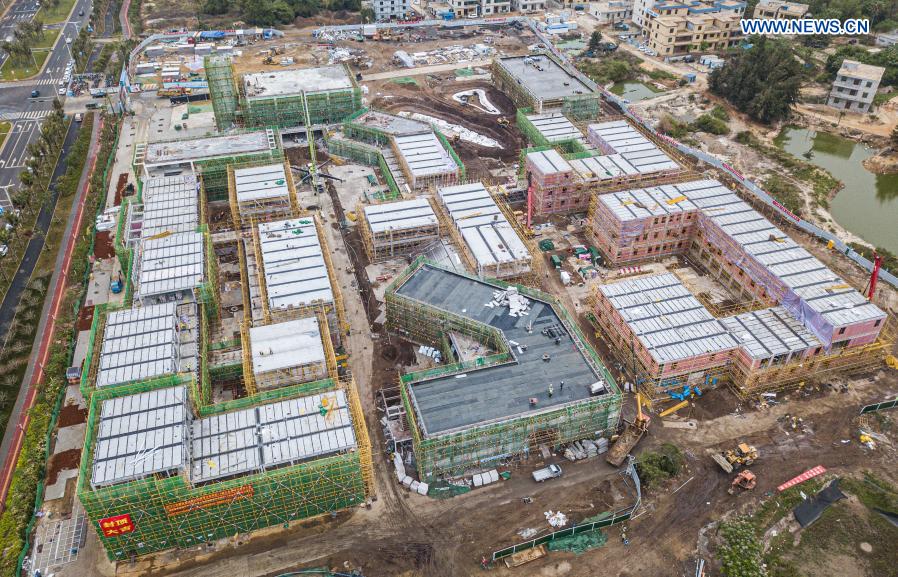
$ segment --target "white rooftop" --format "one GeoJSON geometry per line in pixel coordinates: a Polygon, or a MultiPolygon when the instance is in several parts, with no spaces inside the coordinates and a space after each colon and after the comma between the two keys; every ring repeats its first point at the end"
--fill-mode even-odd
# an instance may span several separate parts
{"type": "Polygon", "coordinates": [[[307,306],[317,302],[332,303],[334,298],[315,223],[311,217],[300,218],[259,224],[260,249],[268,299],[270,308],[276,310],[285,310],[294,307],[307,306]]]}
{"type": "Polygon", "coordinates": [[[622,222],[633,220],[639,220],[651,217],[666,216],[677,213],[686,212],[695,212],[698,207],[675,185],[663,185],[642,189],[634,189],[600,195],[598,200],[622,222]]]}
{"type": "Polygon", "coordinates": [[[675,275],[668,273],[598,286],[601,291],[658,364],[675,362],[707,353],[724,352],[735,348],[738,344],[723,324],[712,316],[675,275]]]}
{"type": "Polygon", "coordinates": [[[157,473],[169,472],[174,473],[184,467],[187,459],[185,442],[187,421],[189,417],[187,391],[184,385],[110,399],[102,402],[93,458],[91,482],[94,487],[103,486],[142,478],[157,473]]]}
{"type": "Polygon", "coordinates": [[[177,372],[178,363],[176,302],[154,305],[112,312],[107,316],[96,380],[97,387],[134,382],[177,372]]]}
{"type": "Polygon", "coordinates": [[[844,59],[842,65],[838,72],[838,76],[846,76],[852,78],[857,78],[874,81],[875,83],[880,81],[885,72],[885,68],[873,65],[862,63],[854,60],[844,59]]]}
{"type": "Polygon", "coordinates": [[[779,306],[720,319],[751,359],[766,359],[803,351],[821,346],[821,342],[789,312],[784,308],[779,306]]]}
{"type": "Polygon", "coordinates": [[[317,317],[307,317],[269,325],[250,327],[249,334],[252,357],[253,373],[257,375],[267,372],[325,362],[325,353],[317,317]]]}
{"type": "Polygon", "coordinates": [[[372,232],[376,234],[392,230],[406,230],[437,225],[437,218],[429,202],[425,197],[416,199],[366,206],[364,210],[365,218],[372,232]]]}
{"type": "Polygon", "coordinates": [[[167,294],[192,289],[202,283],[204,278],[204,265],[203,234],[198,232],[185,232],[154,239],[147,239],[141,243],[139,269],[136,296],[143,297],[167,294]]]}
{"type": "Polygon", "coordinates": [[[164,233],[188,232],[196,229],[199,223],[198,204],[198,183],[194,174],[145,179],[143,187],[143,212],[140,236],[145,239],[164,233]]]}
{"type": "Polygon", "coordinates": [[[570,163],[562,157],[560,153],[554,149],[550,149],[543,151],[536,151],[528,153],[526,157],[527,161],[534,166],[541,173],[545,175],[567,173],[572,171],[572,167],[570,163]]]}
{"type": "Polygon", "coordinates": [[[234,170],[235,186],[238,203],[267,200],[281,198],[289,199],[289,192],[284,164],[272,164],[258,167],[243,168],[234,170]]]}
{"type": "Polygon", "coordinates": [[[354,85],[342,64],[312,68],[268,71],[243,75],[243,80],[247,95],[249,99],[296,95],[304,91],[311,93],[351,89],[354,85]]]}
{"type": "Polygon", "coordinates": [[[257,407],[214,416],[195,421],[192,426],[192,454],[191,479],[197,483],[301,462],[312,458],[354,449],[356,440],[345,392],[338,390],[330,392],[271,403],[257,407]],[[323,406],[329,410],[322,416],[323,406]]]}
{"type": "Polygon", "coordinates": [[[394,136],[396,147],[399,153],[405,161],[411,173],[415,178],[454,173],[458,171],[458,167],[448,152],[433,132],[428,133],[394,136]]]}
{"type": "Polygon", "coordinates": [[[600,123],[590,124],[588,128],[591,144],[603,143],[606,154],[618,154],[641,174],[678,169],[680,167],[669,156],[628,122],[624,120],[619,120],[600,123]]]}
{"type": "Polygon", "coordinates": [[[479,266],[486,267],[492,265],[530,259],[531,254],[481,182],[475,182],[469,184],[438,188],[438,195],[479,266]]]}
{"type": "Polygon", "coordinates": [[[146,148],[145,163],[152,166],[160,166],[200,161],[207,159],[228,156],[236,156],[257,153],[264,153],[277,148],[277,138],[272,130],[260,130],[235,134],[218,135],[187,140],[149,143],[146,148]]]}
{"type": "Polygon", "coordinates": [[[553,113],[535,114],[526,115],[526,117],[549,143],[583,139],[583,133],[565,116],[559,112],[551,112],[553,113]]]}

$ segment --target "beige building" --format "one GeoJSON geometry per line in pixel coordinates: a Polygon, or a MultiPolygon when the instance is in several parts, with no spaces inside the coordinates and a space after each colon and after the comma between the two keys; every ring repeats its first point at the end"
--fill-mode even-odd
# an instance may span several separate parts
{"type": "Polygon", "coordinates": [[[743,39],[740,25],[741,15],[729,13],[689,14],[684,9],[682,14],[664,15],[649,19],[644,30],[647,36],[647,45],[661,57],[678,56],[701,51],[719,51],[735,46],[743,39]]]}
{"type": "Polygon", "coordinates": [[[472,18],[491,15],[509,13],[511,10],[511,0],[450,0],[449,4],[457,18],[472,18]]]}
{"type": "Polygon", "coordinates": [[[800,19],[808,17],[809,5],[778,0],[761,0],[756,6],[753,14],[753,18],[758,19],[800,19]]]}
{"type": "Polygon", "coordinates": [[[600,24],[613,24],[619,22],[623,22],[632,18],[633,14],[633,2],[625,0],[609,0],[611,1],[593,2],[589,4],[589,13],[598,20],[600,24]]]}
{"type": "Polygon", "coordinates": [[[852,112],[866,113],[871,110],[872,103],[885,70],[884,68],[845,59],[835,79],[827,104],[832,107],[852,112]]]}

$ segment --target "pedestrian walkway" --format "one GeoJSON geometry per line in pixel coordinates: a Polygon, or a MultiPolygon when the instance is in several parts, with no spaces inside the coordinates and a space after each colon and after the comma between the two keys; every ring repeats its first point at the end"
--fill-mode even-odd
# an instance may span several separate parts
{"type": "Polygon", "coordinates": [[[0,121],[34,120],[42,119],[49,115],[51,111],[49,110],[35,110],[37,111],[19,112],[12,112],[0,113],[0,121]]]}

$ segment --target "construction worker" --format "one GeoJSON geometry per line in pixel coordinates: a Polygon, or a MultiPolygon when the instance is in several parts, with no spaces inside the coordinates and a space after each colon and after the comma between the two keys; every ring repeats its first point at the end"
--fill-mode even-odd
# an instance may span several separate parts
{"type": "Polygon", "coordinates": [[[550,399],[553,396],[554,392],[554,388],[552,383],[551,382],[548,386],[548,395],[550,399]]]}

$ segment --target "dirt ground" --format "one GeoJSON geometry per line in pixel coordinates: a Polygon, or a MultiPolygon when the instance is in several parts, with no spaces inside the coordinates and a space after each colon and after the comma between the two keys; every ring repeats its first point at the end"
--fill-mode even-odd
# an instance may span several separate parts
{"type": "Polygon", "coordinates": [[[115,255],[115,251],[112,239],[112,234],[109,230],[102,232],[98,232],[95,237],[94,256],[98,259],[102,260],[103,259],[109,258],[115,255]]]}
{"type": "Polygon", "coordinates": [[[370,103],[373,108],[393,113],[406,112],[417,112],[431,116],[462,126],[499,142],[501,149],[481,146],[461,140],[454,140],[451,144],[465,165],[468,179],[494,179],[494,172],[517,162],[520,149],[527,144],[514,122],[515,106],[506,95],[493,87],[490,83],[482,81],[466,82],[450,82],[429,77],[426,81],[421,77],[419,86],[388,83],[381,84],[382,95],[374,98],[370,103]],[[490,102],[502,112],[502,116],[510,121],[506,127],[499,124],[497,115],[487,114],[472,107],[462,105],[451,98],[454,93],[477,88],[484,89],[490,102]]]}
{"type": "Polygon", "coordinates": [[[60,411],[57,423],[58,427],[61,428],[86,422],[87,416],[87,408],[81,408],[77,405],[64,405],[60,411]]]}
{"type": "Polygon", "coordinates": [[[80,463],[81,455],[81,449],[71,449],[51,456],[47,466],[47,476],[46,485],[51,485],[55,483],[58,477],[60,471],[68,469],[77,469],[80,463]]]}

